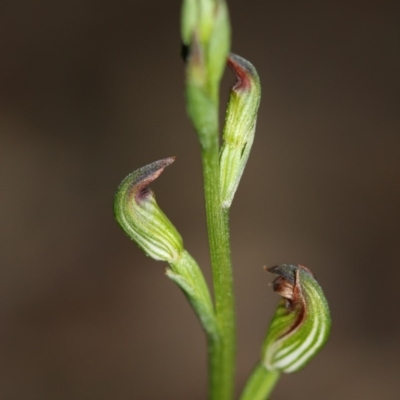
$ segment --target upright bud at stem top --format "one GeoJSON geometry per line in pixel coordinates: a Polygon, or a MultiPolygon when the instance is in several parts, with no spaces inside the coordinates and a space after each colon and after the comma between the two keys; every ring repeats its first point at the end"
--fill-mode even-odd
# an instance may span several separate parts
{"type": "Polygon", "coordinates": [[[181,33],[186,55],[186,88],[187,110],[199,137],[200,143],[203,149],[207,149],[217,144],[218,120],[218,99],[219,83],[225,67],[230,45],[230,29],[228,12],[225,0],[183,0],[181,33]]]}
{"type": "Polygon", "coordinates": [[[181,30],[182,40],[185,46],[189,47],[189,57],[195,40],[197,44],[201,49],[204,58],[203,61],[208,82],[209,89],[213,86],[217,85],[223,73],[230,44],[230,28],[228,11],[225,0],[184,0],[182,7],[181,30]]]}
{"type": "Polygon", "coordinates": [[[291,265],[283,264],[269,269],[269,271],[279,275],[273,283],[273,289],[283,297],[269,328],[264,344],[263,357],[263,364],[268,370],[280,371],[288,373],[297,371],[307,364],[323,346],[329,337],[331,323],[328,305],[321,288],[309,269],[301,265],[291,265]]]}
{"type": "Polygon", "coordinates": [[[139,169],[127,176],[121,183],[115,196],[114,209],[115,216],[118,223],[131,239],[136,241],[138,244],[148,255],[157,260],[172,262],[178,258],[183,249],[182,238],[170,221],[161,210],[156,203],[154,195],[149,186],[162,172],[162,171],[175,160],[174,156],[155,162],[139,169]]]}
{"type": "Polygon", "coordinates": [[[221,199],[223,208],[229,208],[231,204],[248,159],[254,138],[257,116],[261,94],[261,88],[259,78],[256,70],[252,64],[243,58],[232,53],[229,58],[228,63],[236,75],[237,80],[236,84],[232,87],[226,117],[223,135],[224,142],[221,153],[220,168],[221,199]]]}

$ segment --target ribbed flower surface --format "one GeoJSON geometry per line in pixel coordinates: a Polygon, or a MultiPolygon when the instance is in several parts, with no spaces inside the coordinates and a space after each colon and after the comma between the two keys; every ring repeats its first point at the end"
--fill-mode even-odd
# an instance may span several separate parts
{"type": "Polygon", "coordinates": [[[123,180],[119,187],[115,197],[114,210],[116,220],[129,237],[133,240],[151,257],[157,260],[172,262],[178,258],[183,249],[182,238],[170,221],[158,206],[155,200],[154,194],[148,186],[152,182],[161,174],[165,167],[169,165],[175,160],[171,157],[154,162],[131,173],[123,180]]]}
{"type": "Polygon", "coordinates": [[[323,346],[329,337],[331,323],[330,314],[327,302],[320,286],[309,269],[301,265],[293,265],[283,264],[269,269],[269,271],[279,275],[274,282],[273,286],[274,290],[283,297],[271,322],[264,345],[263,356],[263,365],[270,370],[276,370],[288,373],[297,371],[307,364],[323,346]]]}
{"type": "Polygon", "coordinates": [[[226,209],[230,207],[237,189],[250,153],[254,138],[258,111],[261,95],[261,89],[258,75],[256,70],[250,62],[239,56],[234,54],[230,54],[228,64],[235,73],[237,80],[231,90],[229,102],[226,114],[225,124],[223,132],[223,142],[220,159],[220,175],[221,197],[222,206],[226,209]]]}

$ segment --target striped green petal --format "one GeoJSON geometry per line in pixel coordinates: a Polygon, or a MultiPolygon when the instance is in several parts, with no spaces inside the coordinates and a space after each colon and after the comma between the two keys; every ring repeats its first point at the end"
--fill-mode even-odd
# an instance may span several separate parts
{"type": "Polygon", "coordinates": [[[127,176],[120,185],[115,196],[114,209],[115,218],[121,227],[129,237],[133,240],[151,257],[157,260],[172,262],[178,259],[183,249],[182,238],[170,221],[158,206],[155,199],[154,195],[149,186],[175,158],[170,157],[165,159],[157,161],[136,170],[127,176]]]}
{"type": "Polygon", "coordinates": [[[230,207],[246,165],[254,139],[258,111],[261,95],[261,88],[259,78],[256,69],[250,62],[239,56],[231,53],[228,60],[228,64],[235,73],[237,80],[230,93],[230,99],[228,105],[223,133],[223,143],[220,158],[220,176],[221,198],[222,205],[225,209],[230,207]]]}

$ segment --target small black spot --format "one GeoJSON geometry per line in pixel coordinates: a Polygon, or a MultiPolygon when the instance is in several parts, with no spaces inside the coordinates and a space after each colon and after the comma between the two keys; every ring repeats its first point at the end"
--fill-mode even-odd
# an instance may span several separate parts
{"type": "Polygon", "coordinates": [[[188,61],[190,51],[190,47],[189,46],[182,43],[181,47],[181,51],[180,53],[182,58],[185,63],[188,61]]]}

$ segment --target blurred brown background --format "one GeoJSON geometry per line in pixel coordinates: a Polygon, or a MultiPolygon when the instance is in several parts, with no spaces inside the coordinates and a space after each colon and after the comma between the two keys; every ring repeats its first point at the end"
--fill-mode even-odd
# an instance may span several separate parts
{"type": "MultiPolygon", "coordinates": [[[[6,400],[105,400],[206,399],[206,369],[204,336],[181,292],[163,276],[164,265],[145,257],[114,223],[112,209],[113,195],[122,177],[142,165],[173,154],[179,158],[153,186],[159,203],[179,229],[188,248],[209,274],[198,141],[185,114],[183,96],[183,66],[180,58],[179,20],[180,2],[111,0],[27,1],[2,1],[0,16],[0,111],[1,115],[0,180],[0,266],[0,398],[6,400]]],[[[398,392],[399,348],[400,179],[399,88],[400,51],[399,4],[393,1],[304,2],[229,1],[233,28],[233,51],[253,61],[262,79],[263,96],[254,148],[232,209],[231,225],[238,320],[238,389],[258,358],[261,341],[278,299],[267,284],[272,280],[261,268],[282,262],[303,263],[314,270],[330,302],[334,324],[331,339],[322,353],[303,372],[282,378],[272,399],[395,399],[398,392]]],[[[234,77],[227,71],[222,92],[224,100],[234,77]]]]}

